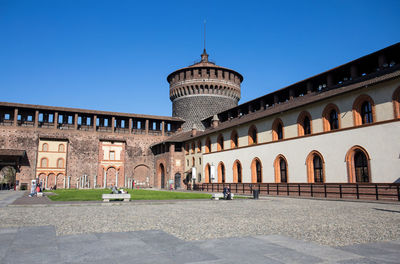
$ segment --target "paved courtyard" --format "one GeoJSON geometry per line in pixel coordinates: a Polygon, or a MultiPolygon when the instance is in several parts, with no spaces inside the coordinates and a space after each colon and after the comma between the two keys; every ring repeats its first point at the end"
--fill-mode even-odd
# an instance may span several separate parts
{"type": "Polygon", "coordinates": [[[399,263],[400,255],[400,204],[335,201],[268,197],[260,200],[148,202],[112,203],[108,204],[96,203],[13,205],[12,201],[23,195],[18,192],[0,192],[0,263],[131,263],[399,263]]]}

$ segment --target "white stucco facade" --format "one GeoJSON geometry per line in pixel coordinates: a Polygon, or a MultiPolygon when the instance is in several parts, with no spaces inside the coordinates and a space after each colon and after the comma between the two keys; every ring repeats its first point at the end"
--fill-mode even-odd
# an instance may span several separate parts
{"type": "MultiPolygon", "coordinates": [[[[262,164],[262,182],[267,183],[276,182],[274,167],[274,162],[278,155],[283,155],[287,161],[288,177],[288,183],[309,183],[308,177],[306,159],[310,152],[317,151],[321,154],[324,161],[324,182],[329,183],[350,183],[346,155],[352,147],[359,146],[366,151],[369,161],[369,181],[373,183],[392,183],[400,180],[400,119],[394,115],[394,107],[393,96],[400,87],[400,79],[397,78],[325,99],[301,107],[290,109],[281,113],[264,117],[257,120],[245,123],[195,139],[196,143],[200,139],[202,143],[201,153],[195,153],[196,160],[202,157],[202,164],[196,164],[198,172],[205,176],[206,164],[218,166],[221,161],[225,165],[225,182],[234,182],[233,175],[233,166],[235,161],[239,160],[242,166],[242,183],[252,183],[251,170],[251,164],[254,158],[258,158],[262,164]],[[368,97],[372,99],[373,104],[373,123],[358,126],[354,118],[354,104],[360,97],[368,97]],[[324,109],[331,104],[335,105],[339,111],[339,129],[332,131],[324,131],[323,118],[324,109]],[[311,135],[300,136],[298,132],[298,117],[304,110],[311,115],[311,135]],[[273,141],[273,123],[278,118],[282,120],[283,126],[284,139],[279,141],[273,141]],[[248,135],[249,129],[254,124],[257,129],[257,144],[249,146],[248,135]],[[231,149],[231,135],[233,130],[237,131],[239,148],[231,149]],[[224,150],[217,152],[217,139],[220,134],[224,139],[224,150]],[[205,144],[207,138],[211,139],[211,153],[206,153],[205,144]]],[[[190,161],[193,154],[189,154],[185,158],[190,161]]],[[[213,182],[219,181],[216,176],[213,182]]],[[[187,169],[192,165],[189,161],[187,169]]]]}

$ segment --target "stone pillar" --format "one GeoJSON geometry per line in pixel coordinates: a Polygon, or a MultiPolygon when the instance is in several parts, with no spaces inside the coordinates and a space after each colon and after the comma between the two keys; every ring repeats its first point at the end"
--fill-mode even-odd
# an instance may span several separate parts
{"type": "Polygon", "coordinates": [[[66,176],[64,176],[63,187],[65,190],[66,188],[66,176]]]}
{"type": "Polygon", "coordinates": [[[133,133],[132,132],[132,118],[129,118],[129,122],[128,120],[129,124],[128,125],[129,127],[129,134],[133,133]]]}
{"type": "Polygon", "coordinates": [[[383,68],[383,65],[386,64],[387,64],[386,57],[384,54],[380,54],[378,58],[378,62],[379,68],[383,68]]]}
{"type": "Polygon", "coordinates": [[[119,174],[119,170],[116,170],[116,185],[115,183],[116,187],[118,187],[118,180],[119,174]]]}
{"type": "Polygon", "coordinates": [[[106,188],[107,188],[107,184],[106,186],[107,182],[107,173],[105,169],[104,170],[104,182],[103,187],[106,188]]]}
{"type": "Polygon", "coordinates": [[[75,113],[74,118],[74,129],[77,130],[78,128],[78,115],[79,114],[75,113]]]}
{"type": "Polygon", "coordinates": [[[307,92],[307,94],[310,94],[312,91],[313,86],[311,82],[307,82],[307,88],[306,86],[307,92]]]}
{"type": "Polygon", "coordinates": [[[111,128],[113,134],[115,130],[115,117],[112,117],[112,121],[111,121],[112,123],[111,128]]]}
{"type": "Polygon", "coordinates": [[[165,121],[162,121],[161,126],[162,136],[164,136],[165,130],[165,121]]]}
{"type": "Polygon", "coordinates": [[[70,178],[72,177],[68,176],[67,177],[67,188],[70,189],[70,178]]]}
{"type": "Polygon", "coordinates": [[[38,126],[38,120],[39,114],[39,110],[36,110],[35,112],[34,127],[37,128],[38,126]]]}
{"type": "Polygon", "coordinates": [[[328,74],[327,79],[327,87],[330,87],[334,85],[334,79],[332,74],[328,74]]]}
{"type": "Polygon", "coordinates": [[[278,104],[279,102],[279,97],[276,93],[274,96],[274,104],[278,104]]]}
{"type": "Polygon", "coordinates": [[[145,130],[146,136],[148,134],[149,130],[149,121],[150,120],[146,119],[145,124],[145,130]]]}
{"type": "Polygon", "coordinates": [[[58,119],[58,112],[55,112],[54,117],[54,121],[53,119],[54,123],[54,129],[57,129],[58,119]]]}
{"type": "Polygon", "coordinates": [[[289,89],[289,99],[292,100],[294,98],[295,94],[295,92],[293,88],[291,89],[289,89]]]}
{"type": "Polygon", "coordinates": [[[93,118],[92,122],[93,130],[94,131],[96,131],[97,115],[94,115],[93,118]]]}
{"type": "Polygon", "coordinates": [[[358,77],[358,70],[356,65],[351,65],[350,72],[352,80],[353,79],[354,79],[358,77]]]}
{"type": "Polygon", "coordinates": [[[260,110],[265,110],[266,106],[265,108],[266,104],[264,99],[261,99],[260,102],[260,110]]]}
{"type": "Polygon", "coordinates": [[[13,125],[16,126],[17,126],[18,116],[18,108],[15,108],[14,111],[14,118],[13,125]]]}

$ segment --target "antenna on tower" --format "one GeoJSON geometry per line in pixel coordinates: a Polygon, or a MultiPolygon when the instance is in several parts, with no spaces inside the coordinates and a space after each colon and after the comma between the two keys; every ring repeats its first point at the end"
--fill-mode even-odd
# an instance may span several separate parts
{"type": "Polygon", "coordinates": [[[204,20],[204,52],[206,49],[206,20],[204,20]]]}

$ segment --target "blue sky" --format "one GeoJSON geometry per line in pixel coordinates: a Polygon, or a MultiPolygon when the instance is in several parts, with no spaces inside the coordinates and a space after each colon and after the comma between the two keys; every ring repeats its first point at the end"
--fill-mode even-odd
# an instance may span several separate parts
{"type": "Polygon", "coordinates": [[[400,1],[231,1],[155,1],[51,0],[47,1],[37,0],[22,1],[16,0],[0,0],[0,81],[1,101],[112,111],[170,116],[172,107],[169,98],[169,87],[165,77],[173,71],[189,65],[200,59],[203,47],[203,21],[207,20],[207,50],[211,60],[222,66],[236,70],[244,76],[242,87],[242,103],[388,46],[400,41],[400,1]]]}

